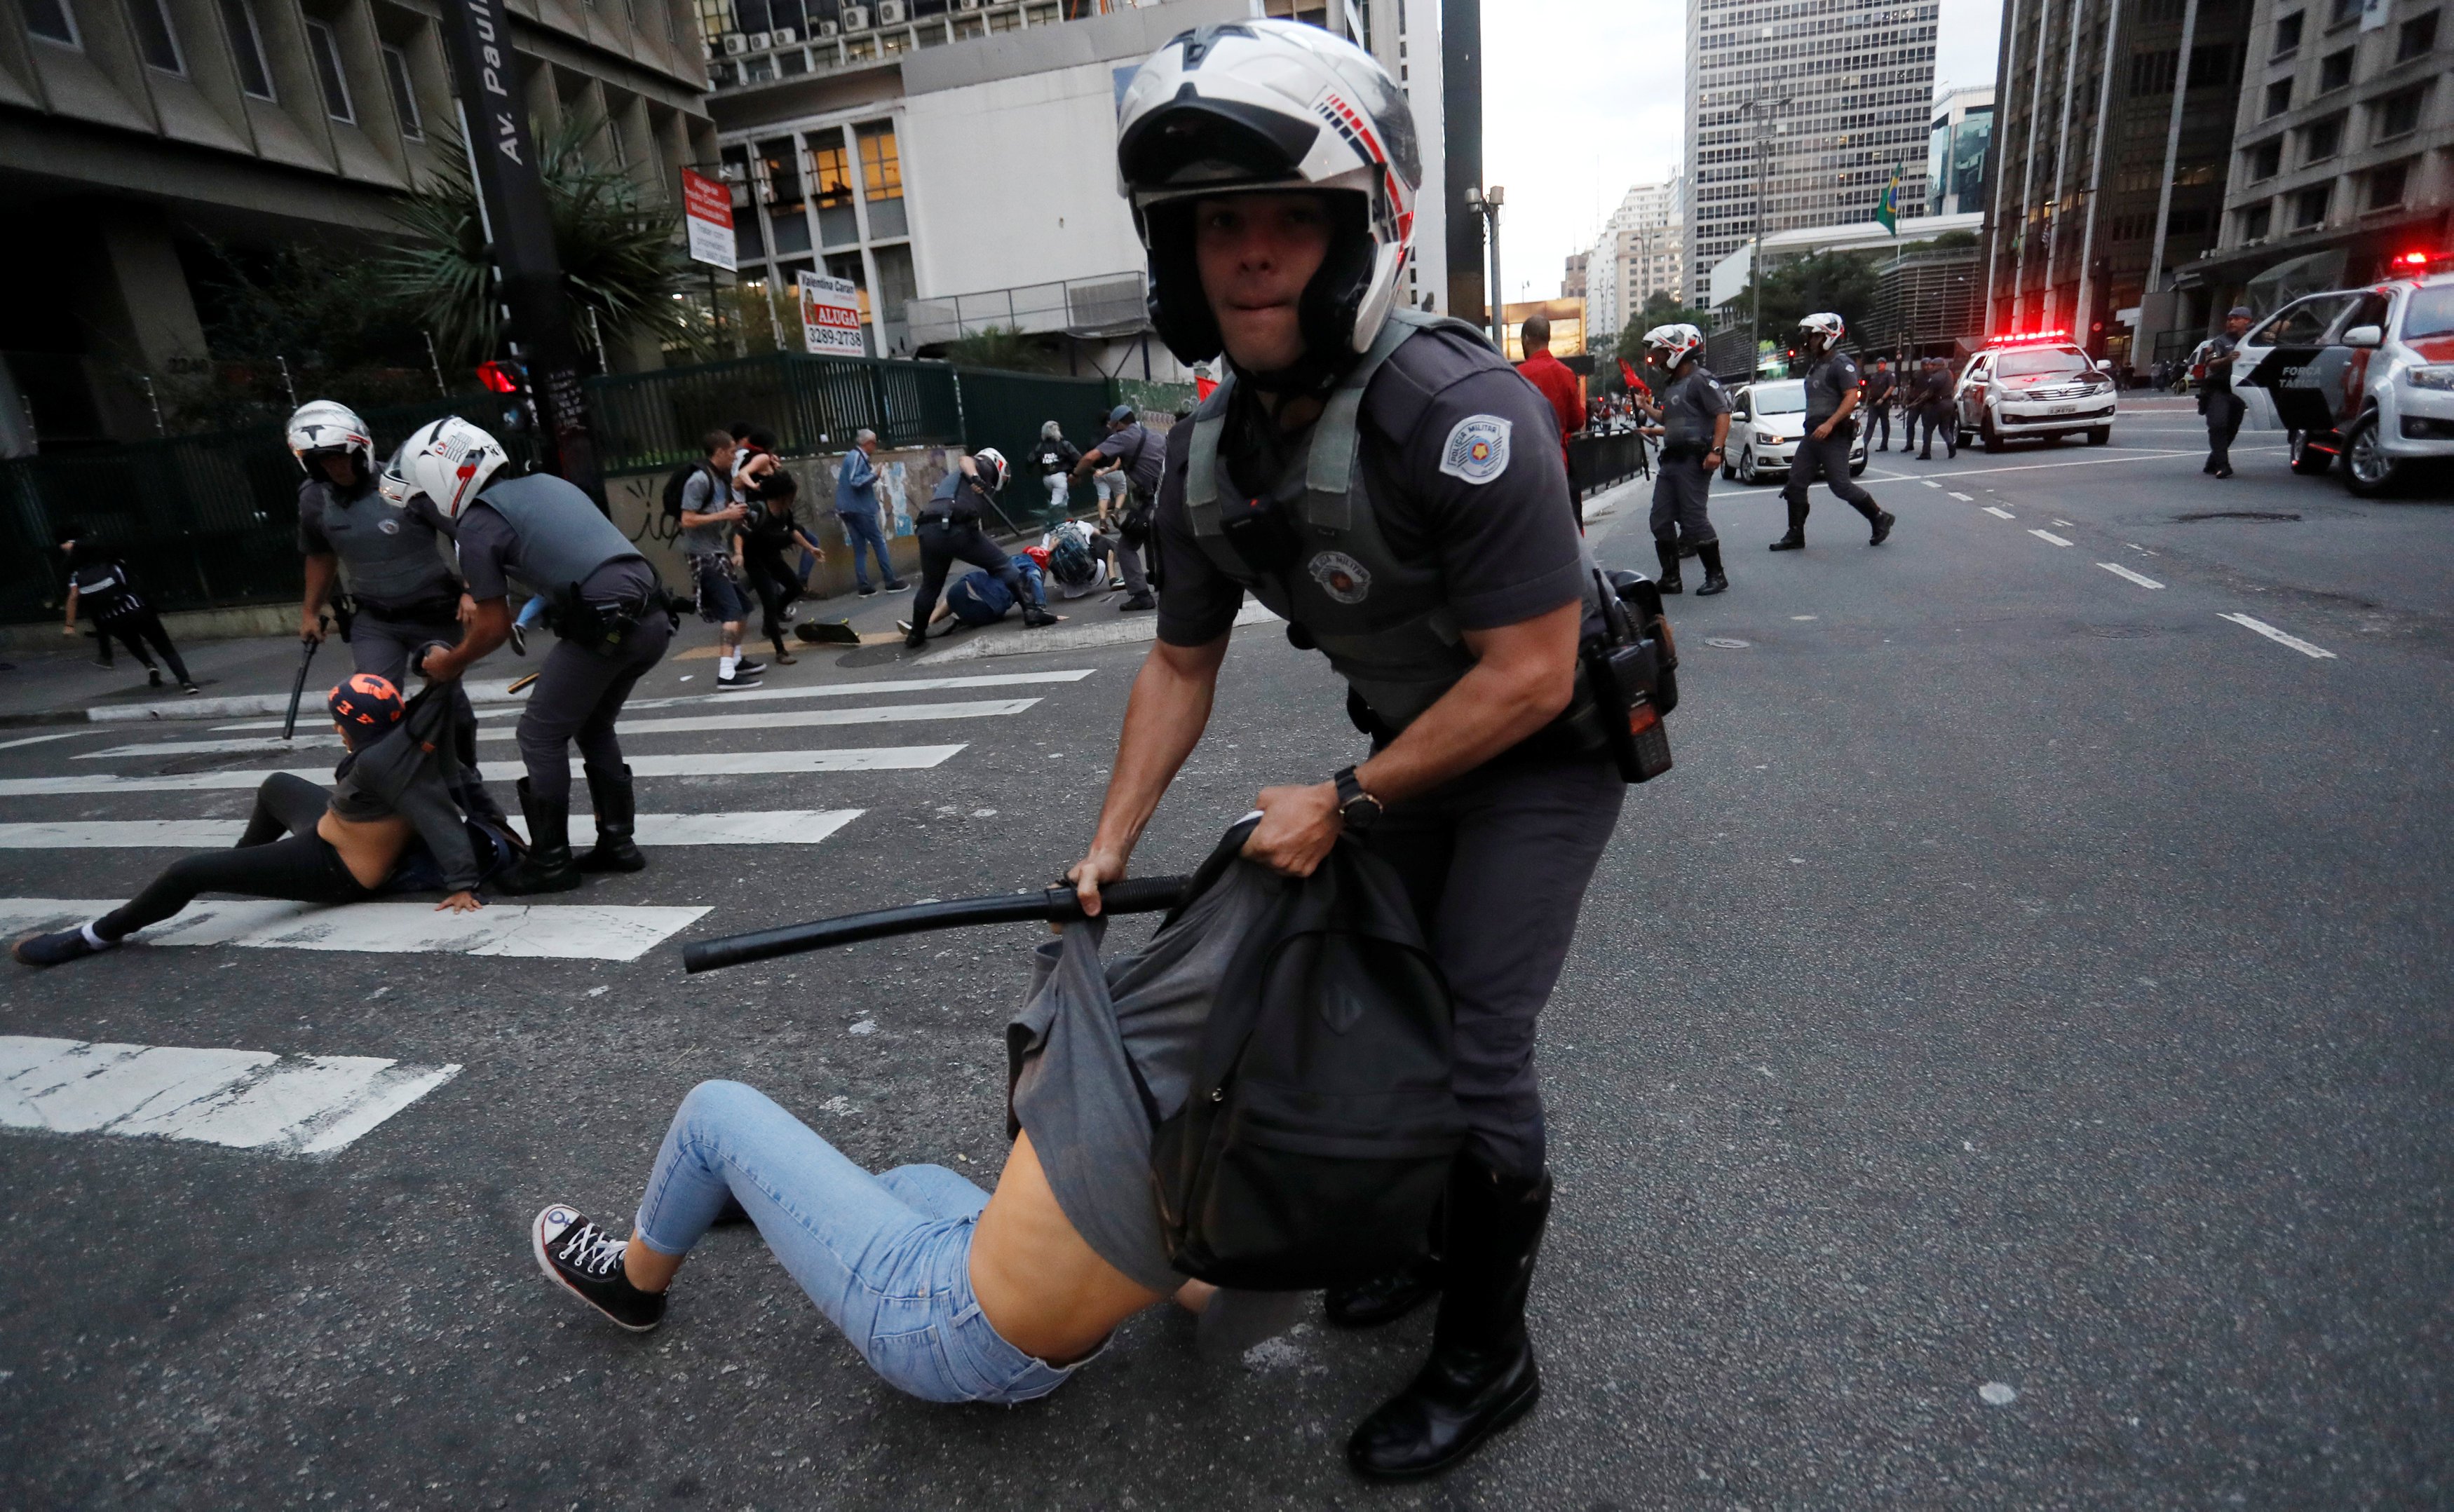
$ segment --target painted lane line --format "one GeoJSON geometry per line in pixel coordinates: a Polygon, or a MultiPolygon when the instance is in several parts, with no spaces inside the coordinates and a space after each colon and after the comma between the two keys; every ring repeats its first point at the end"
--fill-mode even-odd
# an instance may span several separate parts
{"type": "Polygon", "coordinates": [[[2102,562],[2097,564],[2102,568],[2145,588],[2162,589],[2166,586],[2160,582],[2116,563],[2102,562]]]}
{"type": "MultiPolygon", "coordinates": [[[[753,774],[926,769],[941,765],[966,746],[956,744],[926,746],[706,753],[686,755],[631,755],[628,762],[634,776],[717,776],[753,774]]],[[[0,797],[14,797],[112,792],[251,789],[280,770],[324,786],[332,782],[331,767],[252,769],[154,776],[101,775],[0,779],[0,797]]],[[[574,758],[570,765],[574,777],[584,776],[581,762],[574,758]]]]}
{"type": "MultiPolygon", "coordinates": [[[[623,721],[616,726],[619,736],[674,734],[1005,717],[1025,712],[1041,700],[1035,698],[934,704],[889,705],[861,707],[786,710],[739,715],[710,715],[623,721]]],[[[318,734],[283,742],[276,737],[126,745],[78,754],[72,759],[96,760],[164,756],[264,752],[273,754],[316,747],[337,749],[343,745],[339,735],[318,734]]],[[[476,730],[478,740],[508,741],[516,739],[516,728],[496,726],[476,730]]]]}
{"type": "MultiPolygon", "coordinates": [[[[146,945],[213,945],[394,954],[433,952],[522,958],[633,961],[710,912],[708,906],[490,905],[472,914],[437,912],[431,903],[372,903],[332,906],[271,900],[200,902],[131,938],[146,945]]],[[[0,929],[57,928],[91,921],[119,905],[116,900],[0,898],[0,929]]]]}
{"type": "MultiPolygon", "coordinates": [[[[856,809],[637,814],[635,818],[637,843],[650,846],[733,845],[814,845],[823,842],[865,811],[856,809]]],[[[164,820],[0,824],[0,849],[160,848],[189,850],[223,847],[234,844],[246,826],[237,820],[164,820]]],[[[523,823],[514,816],[511,826],[526,839],[523,823]]]]}
{"type": "Polygon", "coordinates": [[[2152,556],[2161,554],[2133,543],[2123,543],[2129,549],[2152,556]]]}
{"type": "MultiPolygon", "coordinates": [[[[1119,620],[1053,629],[977,634],[926,657],[922,666],[935,666],[962,659],[1074,650],[1151,641],[1157,637],[1156,616],[1138,613],[1119,620]]],[[[1233,627],[1279,623],[1277,616],[1257,601],[1244,605],[1233,621],[1233,627]]]]}
{"type": "Polygon", "coordinates": [[[2059,528],[2070,528],[2075,527],[2074,523],[2059,518],[2054,518],[2051,523],[2059,528]]]}
{"type": "Polygon", "coordinates": [[[1950,498],[1962,502],[1974,502],[1972,496],[1955,490],[1948,493],[1950,498]]]}
{"type": "Polygon", "coordinates": [[[0,751],[38,744],[66,739],[95,732],[88,730],[72,730],[68,732],[38,735],[0,742],[0,751]]]}
{"type": "Polygon", "coordinates": [[[137,1045],[0,1036],[0,1127],[167,1138],[284,1154],[330,1154],[344,1147],[460,1073],[461,1065],[409,1066],[382,1057],[279,1055],[259,1051],[137,1045]]]}
{"type": "MultiPolygon", "coordinates": [[[[802,686],[764,687],[722,694],[689,695],[627,701],[624,709],[625,716],[645,710],[720,704],[729,706],[768,701],[841,697],[1076,683],[1095,675],[1092,669],[1081,669],[894,680],[802,686]]],[[[216,732],[280,728],[280,720],[263,720],[210,726],[216,732]]]]}
{"type": "Polygon", "coordinates": [[[1983,507],[1983,511],[2001,519],[2010,520],[2017,518],[2014,514],[1998,507],[1990,505],[1983,507]]]}
{"type": "Polygon", "coordinates": [[[2336,653],[2289,634],[2272,626],[2242,613],[2225,613],[2219,617],[2244,627],[2266,638],[2290,647],[2315,659],[2338,659],[2336,653]]]}
{"type": "Polygon", "coordinates": [[[1938,482],[1930,480],[1921,480],[1923,486],[1932,488],[1941,488],[1942,485],[1938,482]]]}
{"type": "Polygon", "coordinates": [[[2048,543],[2064,547],[2071,547],[2076,543],[2041,528],[2031,528],[2028,533],[2048,543]]]}
{"type": "MultiPolygon", "coordinates": [[[[2204,448],[2188,449],[2126,451],[2113,456],[2043,463],[2018,464],[1981,468],[1954,469],[1950,476],[1961,478],[2001,473],[2158,461],[2183,458],[2204,460],[2204,448]]],[[[2286,448],[2276,447],[2244,448],[2236,447],[2235,450],[2281,452],[2286,448]]]]}

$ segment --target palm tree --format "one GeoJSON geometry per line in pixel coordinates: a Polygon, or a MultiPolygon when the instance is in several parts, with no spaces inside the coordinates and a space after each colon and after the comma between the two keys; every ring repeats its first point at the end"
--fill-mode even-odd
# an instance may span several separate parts
{"type": "MultiPolygon", "coordinates": [[[[539,166],[578,339],[640,335],[694,344],[698,341],[680,295],[695,276],[676,238],[675,220],[661,204],[643,204],[638,184],[626,173],[592,164],[582,149],[602,129],[600,122],[571,118],[538,145],[539,166]]],[[[397,214],[412,242],[389,260],[385,271],[389,294],[414,310],[449,361],[473,364],[501,352],[505,338],[467,154],[455,134],[441,143],[439,176],[412,195],[397,214]]]]}

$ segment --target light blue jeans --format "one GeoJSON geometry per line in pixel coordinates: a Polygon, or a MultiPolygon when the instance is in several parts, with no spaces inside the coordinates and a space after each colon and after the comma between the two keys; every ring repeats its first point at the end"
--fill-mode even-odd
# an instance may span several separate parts
{"type": "Polygon", "coordinates": [[[686,1254],[714,1221],[728,1194],[738,1200],[788,1272],[888,1384],[927,1401],[1016,1403],[1044,1396],[1068,1379],[1076,1366],[1053,1367],[1016,1349],[994,1330],[973,1296],[967,1267],[976,1219],[989,1199],[974,1183],[941,1165],[905,1165],[874,1177],[758,1090],[737,1082],[711,1081],[696,1085],[680,1105],[660,1149],[638,1213],[636,1233],[649,1248],[671,1257],[686,1254]]]}
{"type": "Polygon", "coordinates": [[[888,554],[889,548],[881,528],[877,511],[874,508],[863,514],[838,510],[838,518],[842,525],[849,546],[852,565],[857,587],[866,587],[869,583],[863,557],[864,545],[874,554],[881,580],[889,586],[897,581],[888,554]]]}
{"type": "Polygon", "coordinates": [[[533,628],[543,617],[549,607],[549,603],[541,593],[528,599],[516,618],[515,623],[523,628],[533,628]]]}

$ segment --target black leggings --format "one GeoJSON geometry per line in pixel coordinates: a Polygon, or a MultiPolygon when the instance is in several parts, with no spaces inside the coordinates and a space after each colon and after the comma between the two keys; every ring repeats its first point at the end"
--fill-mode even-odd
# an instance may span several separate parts
{"type": "Polygon", "coordinates": [[[193,682],[183,660],[169,637],[156,612],[148,608],[122,613],[95,623],[104,654],[108,658],[110,638],[116,636],[140,662],[149,666],[154,665],[143,643],[148,642],[158,651],[179,683],[184,686],[193,682]]]}
{"type": "Polygon", "coordinates": [[[745,550],[745,573],[762,607],[762,633],[774,644],[780,655],[785,649],[782,618],[785,608],[804,594],[804,587],[797,575],[792,572],[779,550],[753,548],[745,550]]]}
{"type": "Polygon", "coordinates": [[[373,895],[352,876],[333,846],[314,833],[330,799],[325,789],[293,775],[276,772],[259,787],[253,812],[235,848],[190,855],[173,864],[133,899],[95,922],[92,929],[105,940],[115,941],[176,914],[202,892],[214,892],[322,904],[352,904],[373,895]]]}

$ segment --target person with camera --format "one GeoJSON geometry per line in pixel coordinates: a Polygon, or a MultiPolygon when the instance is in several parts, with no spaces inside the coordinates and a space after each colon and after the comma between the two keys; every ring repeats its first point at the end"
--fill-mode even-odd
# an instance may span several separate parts
{"type": "Polygon", "coordinates": [[[1068,875],[1094,910],[1100,886],[1119,881],[1157,806],[1203,735],[1238,608],[1248,590],[1290,623],[1290,640],[1324,651],[1348,685],[1347,711],[1372,744],[1366,761],[1259,791],[1260,821],[1242,854],[1288,876],[1309,876],[1345,835],[1400,873],[1454,1000],[1454,1090],[1470,1128],[1447,1184],[1441,1261],[1330,1294],[1333,1323],[1384,1323],[1438,1295],[1431,1358],[1409,1385],[1354,1430],[1346,1452],[1360,1474],[1395,1479],[1441,1471],[1531,1408],[1541,1389],[1524,1310],[1553,1194],[1533,1058],[1538,1018],[1562,969],[1582,899],[1624,799],[1619,766],[1567,722],[1580,696],[1579,646],[1603,618],[1579,534],[1551,406],[1470,326],[1398,308],[1420,172],[1404,96],[1368,53],[1302,24],[1256,19],[1190,30],[1145,62],[1126,90],[1120,115],[1119,172],[1148,252],[1155,323],[1180,361],[1227,360],[1222,387],[1170,434],[1153,528],[1164,583],[1156,644],[1136,675],[1095,836],[1068,875]],[[1341,130],[1322,129],[1317,101],[1346,107],[1341,130]]]}
{"type": "Polygon", "coordinates": [[[1861,376],[1854,359],[1837,348],[1845,328],[1840,315],[1818,311],[1800,320],[1800,346],[1808,363],[1804,375],[1806,430],[1798,445],[1782,494],[1788,510],[1788,531],[1769,547],[1778,552],[1804,547],[1803,525],[1809,513],[1808,490],[1820,474],[1838,497],[1868,520],[1872,527],[1870,546],[1883,544],[1897,521],[1850,477],[1850,453],[1857,427],[1854,415],[1861,401],[1861,376]]]}
{"type": "Polygon", "coordinates": [[[1036,628],[1056,623],[1053,615],[1034,605],[1010,556],[988,536],[981,523],[1006,478],[1008,466],[1001,452],[986,447],[973,455],[958,457],[956,468],[947,474],[916,518],[922,570],[906,628],[906,648],[918,649],[925,646],[927,630],[951,565],[959,559],[988,571],[1014,600],[1024,605],[1024,625],[1036,628]]]}
{"type": "Polygon", "coordinates": [[[734,530],[735,568],[758,598],[762,611],[762,634],[773,643],[776,664],[792,665],[797,660],[789,651],[783,633],[792,617],[793,606],[807,590],[806,580],[789,555],[798,550],[811,560],[823,561],[825,552],[796,518],[798,481],[771,454],[759,459],[762,465],[739,474],[745,515],[734,530]]]}
{"type": "Polygon", "coordinates": [[[1155,608],[1144,553],[1152,548],[1151,517],[1165,461],[1165,446],[1141,424],[1134,406],[1118,405],[1108,415],[1108,434],[1076,463],[1075,475],[1080,478],[1104,468],[1122,478],[1126,494],[1112,520],[1105,492],[1100,512],[1104,534],[1110,527],[1118,540],[1115,551],[1128,594],[1121,610],[1145,610],[1155,608]]]}
{"type": "Polygon", "coordinates": [[[639,871],[648,864],[635,844],[635,796],[614,726],[637,680],[661,659],[676,627],[669,599],[647,559],[577,486],[549,474],[513,475],[501,444],[474,426],[453,416],[423,427],[406,442],[380,483],[384,498],[404,510],[421,497],[456,528],[460,565],[474,606],[468,633],[456,647],[427,652],[412,669],[436,682],[451,682],[508,640],[512,620],[506,598],[512,577],[550,598],[557,644],[545,658],[517,726],[517,744],[527,774],[516,786],[528,827],[529,854],[493,885],[515,896],[577,888],[586,871],[639,871]],[[593,805],[596,840],[591,852],[575,860],[569,846],[570,748],[577,744],[593,805]]]}
{"type": "Polygon", "coordinates": [[[692,576],[697,612],[702,620],[718,626],[719,654],[716,686],[719,693],[755,687],[766,666],[740,653],[747,610],[731,542],[733,528],[749,511],[734,495],[733,483],[735,442],[726,431],[711,431],[703,439],[704,464],[684,484],[680,503],[680,547],[692,576]]]}

